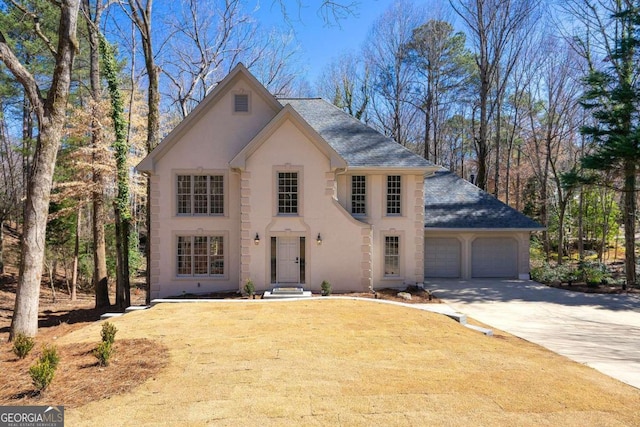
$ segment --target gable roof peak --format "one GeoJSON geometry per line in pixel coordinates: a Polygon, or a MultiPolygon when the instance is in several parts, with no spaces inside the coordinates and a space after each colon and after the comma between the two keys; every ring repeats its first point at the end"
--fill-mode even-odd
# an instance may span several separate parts
{"type": "Polygon", "coordinates": [[[234,67],[214,88],[160,143],[157,147],[142,160],[135,168],[141,172],[153,172],[155,167],[155,163],[167,153],[171,148],[191,127],[196,122],[228,91],[236,80],[242,76],[246,79],[255,92],[262,97],[273,111],[275,115],[283,108],[274,95],[269,92],[245,66],[242,62],[238,62],[234,67]]]}

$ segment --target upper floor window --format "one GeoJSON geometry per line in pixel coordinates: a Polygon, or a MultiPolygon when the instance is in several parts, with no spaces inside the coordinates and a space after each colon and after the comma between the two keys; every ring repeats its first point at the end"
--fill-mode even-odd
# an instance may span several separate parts
{"type": "Polygon", "coordinates": [[[298,214],[298,172],[278,172],[278,214],[298,214]]]}
{"type": "Polygon", "coordinates": [[[249,95],[247,94],[235,94],[234,97],[234,112],[246,113],[249,112],[249,95]]]}
{"type": "Polygon", "coordinates": [[[366,177],[363,175],[355,175],[351,177],[351,213],[354,215],[366,215],[366,177]]]}
{"type": "Polygon", "coordinates": [[[177,236],[177,270],[176,272],[178,276],[221,276],[225,274],[224,263],[224,240],[223,236],[177,236]]]}
{"type": "Polygon", "coordinates": [[[224,215],[224,179],[223,175],[177,175],[177,215],[224,215]]]}
{"type": "Polygon", "coordinates": [[[386,207],[387,215],[401,215],[401,175],[391,175],[387,177],[386,207]]]}

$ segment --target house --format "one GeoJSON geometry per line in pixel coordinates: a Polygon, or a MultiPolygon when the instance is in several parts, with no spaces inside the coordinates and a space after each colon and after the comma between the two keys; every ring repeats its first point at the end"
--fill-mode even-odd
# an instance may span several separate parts
{"type": "MultiPolygon", "coordinates": [[[[425,258],[425,240],[443,246],[453,238],[459,241],[458,277],[476,273],[467,266],[468,251],[473,251],[476,237],[481,236],[497,250],[500,242],[491,238],[513,239],[517,246],[517,271],[503,272],[515,277],[528,273],[528,232],[523,228],[513,230],[470,227],[447,228],[425,219],[425,189],[441,175],[441,169],[321,99],[276,99],[240,63],[136,168],[150,177],[151,229],[149,242],[151,262],[151,297],[241,289],[250,279],[258,290],[294,285],[317,291],[323,279],[332,283],[334,292],[366,291],[372,288],[407,286],[424,282],[425,266],[430,269],[439,262],[453,263],[452,255],[443,259],[428,246],[425,258]]],[[[453,270],[446,270],[446,276],[454,275],[453,270]]]]}

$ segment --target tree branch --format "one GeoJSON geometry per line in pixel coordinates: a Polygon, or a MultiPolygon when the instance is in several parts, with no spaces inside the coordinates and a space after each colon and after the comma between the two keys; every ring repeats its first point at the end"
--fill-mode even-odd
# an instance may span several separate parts
{"type": "Polygon", "coordinates": [[[14,76],[23,86],[28,97],[39,119],[42,119],[44,115],[44,105],[40,90],[34,77],[22,64],[8,45],[4,36],[0,30],[0,59],[14,76]]]}

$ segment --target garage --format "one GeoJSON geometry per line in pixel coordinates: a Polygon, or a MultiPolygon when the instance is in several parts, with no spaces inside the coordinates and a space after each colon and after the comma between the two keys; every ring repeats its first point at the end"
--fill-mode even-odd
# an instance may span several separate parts
{"type": "Polygon", "coordinates": [[[514,238],[504,237],[484,237],[475,239],[472,243],[472,278],[518,278],[518,246],[517,242],[514,238]]]}
{"type": "Polygon", "coordinates": [[[425,238],[424,263],[425,278],[457,278],[461,276],[461,245],[459,240],[455,238],[425,238]]]}

